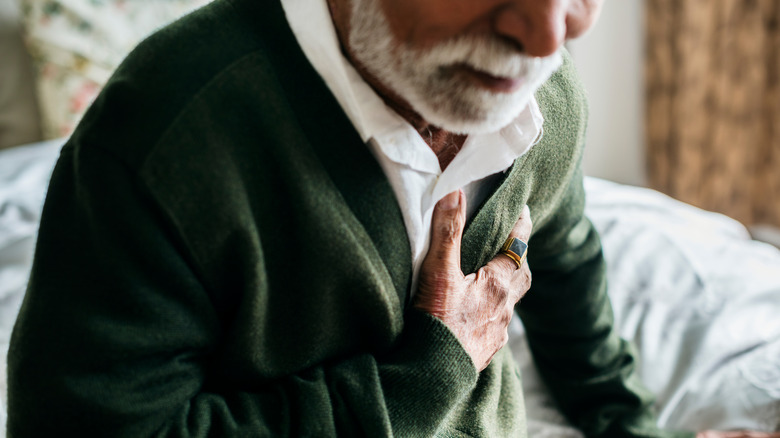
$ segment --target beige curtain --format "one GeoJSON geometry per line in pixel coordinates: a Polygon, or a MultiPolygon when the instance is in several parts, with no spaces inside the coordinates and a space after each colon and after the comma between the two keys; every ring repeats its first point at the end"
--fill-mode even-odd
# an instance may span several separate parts
{"type": "Polygon", "coordinates": [[[646,62],[648,171],[651,186],[684,201],[711,210],[723,212],[748,224],[772,224],[780,227],[780,0],[647,0],[647,58],[646,62]]]}

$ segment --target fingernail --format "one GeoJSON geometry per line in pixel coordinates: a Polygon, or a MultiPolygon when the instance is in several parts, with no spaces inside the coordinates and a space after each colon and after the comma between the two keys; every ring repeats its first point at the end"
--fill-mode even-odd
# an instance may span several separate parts
{"type": "Polygon", "coordinates": [[[439,206],[442,210],[452,210],[458,207],[460,202],[460,190],[448,194],[438,202],[439,206]]]}

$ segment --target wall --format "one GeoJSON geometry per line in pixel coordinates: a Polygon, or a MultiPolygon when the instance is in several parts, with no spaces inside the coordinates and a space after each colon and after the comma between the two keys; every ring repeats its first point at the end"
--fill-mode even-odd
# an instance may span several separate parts
{"type": "Polygon", "coordinates": [[[588,139],[584,164],[586,174],[632,185],[646,185],[644,135],[644,90],[643,71],[644,49],[644,2],[640,0],[606,0],[599,20],[588,34],[569,43],[569,48],[574,58],[589,96],[590,106],[590,117],[588,139]]]}

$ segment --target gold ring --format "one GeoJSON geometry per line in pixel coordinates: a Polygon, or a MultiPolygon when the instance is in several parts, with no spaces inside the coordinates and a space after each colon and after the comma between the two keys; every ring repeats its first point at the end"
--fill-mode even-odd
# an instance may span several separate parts
{"type": "Polygon", "coordinates": [[[502,253],[509,257],[517,264],[518,268],[521,268],[526,258],[528,250],[528,244],[519,239],[510,236],[504,243],[500,251],[502,253]]]}

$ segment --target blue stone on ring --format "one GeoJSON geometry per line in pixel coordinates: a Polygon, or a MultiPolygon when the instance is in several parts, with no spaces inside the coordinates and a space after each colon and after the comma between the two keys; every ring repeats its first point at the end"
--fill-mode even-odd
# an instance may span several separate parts
{"type": "Polygon", "coordinates": [[[527,254],[528,244],[517,238],[509,237],[505,242],[500,251],[502,253],[506,255],[514,261],[518,266],[519,269],[525,260],[527,254]]]}

